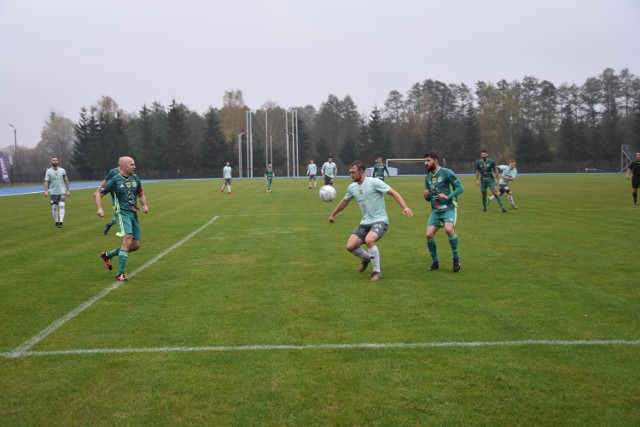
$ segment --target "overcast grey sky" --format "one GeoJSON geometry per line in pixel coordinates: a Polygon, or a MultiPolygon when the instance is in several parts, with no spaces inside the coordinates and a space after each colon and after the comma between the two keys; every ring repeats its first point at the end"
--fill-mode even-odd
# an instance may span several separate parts
{"type": "Polygon", "coordinates": [[[369,113],[375,104],[381,108],[391,89],[406,93],[414,83],[429,79],[472,86],[478,81],[520,80],[527,75],[558,84],[567,83],[583,84],[587,78],[598,76],[608,66],[618,73],[625,68],[640,76],[640,0],[392,0],[263,0],[0,0],[0,147],[13,145],[12,123],[18,128],[18,145],[34,147],[40,139],[40,131],[52,110],[76,122],[81,107],[93,105],[103,95],[112,97],[122,109],[135,114],[144,104],[157,101],[168,107],[172,99],[201,114],[210,106],[220,108],[226,90],[241,89],[247,106],[255,110],[270,100],[285,108],[310,104],[317,108],[331,93],[341,98],[349,94],[362,112],[369,113]]]}

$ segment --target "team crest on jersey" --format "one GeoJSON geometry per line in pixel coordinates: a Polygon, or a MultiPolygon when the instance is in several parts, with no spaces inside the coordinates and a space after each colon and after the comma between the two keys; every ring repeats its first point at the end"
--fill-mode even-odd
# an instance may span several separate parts
{"type": "Polygon", "coordinates": [[[132,185],[135,189],[137,186],[137,182],[133,182],[132,185]]]}
{"type": "Polygon", "coordinates": [[[125,184],[127,188],[130,188],[131,187],[131,183],[130,182],[126,182],[126,184],[125,184]]]}

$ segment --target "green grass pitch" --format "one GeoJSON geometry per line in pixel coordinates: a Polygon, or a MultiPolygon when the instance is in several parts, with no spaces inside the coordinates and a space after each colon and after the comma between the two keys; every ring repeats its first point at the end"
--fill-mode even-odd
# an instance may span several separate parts
{"type": "MultiPolygon", "coordinates": [[[[379,244],[384,279],[373,284],[344,246],[361,215],[355,201],[330,225],[327,219],[336,202],[322,203],[316,190],[308,190],[306,180],[276,179],[269,195],[262,180],[233,180],[233,195],[220,194],[221,180],[151,182],[144,184],[151,212],[141,216],[143,247],[129,257],[130,282],[112,288],[115,274],[103,266],[98,253],[118,246],[119,238],[101,235],[105,220],[96,216],[91,189],[74,191],[68,200],[64,229],[55,229],[47,200],[40,194],[0,198],[0,325],[0,425],[487,425],[640,425],[640,290],[638,232],[640,208],[633,208],[630,185],[623,175],[520,175],[512,187],[519,209],[501,213],[495,201],[482,214],[480,193],[472,176],[461,177],[466,191],[460,196],[458,225],[462,271],[451,272],[451,252],[443,229],[436,235],[442,268],[430,273],[424,233],[429,207],[422,197],[424,177],[393,177],[387,182],[402,194],[415,215],[407,219],[392,198],[386,197],[391,226],[379,244]]],[[[335,184],[341,198],[350,180],[340,177],[335,184]]],[[[113,212],[104,198],[107,216],[113,212]]]]}

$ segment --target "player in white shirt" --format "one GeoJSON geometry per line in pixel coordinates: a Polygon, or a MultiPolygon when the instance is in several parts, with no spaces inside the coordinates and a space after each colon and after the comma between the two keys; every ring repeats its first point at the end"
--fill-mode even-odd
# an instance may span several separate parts
{"type": "Polygon", "coordinates": [[[307,175],[309,176],[309,187],[307,188],[311,189],[312,187],[312,181],[313,183],[313,188],[316,189],[316,184],[317,166],[314,162],[314,160],[310,160],[307,171],[307,175]]]}
{"type": "MultiPolygon", "coordinates": [[[[507,193],[508,198],[513,209],[517,209],[510,186],[511,181],[515,180],[517,175],[516,162],[514,159],[509,161],[509,165],[502,165],[498,166],[501,173],[499,183],[499,191],[501,196],[505,193],[507,193]]],[[[494,200],[496,196],[492,195],[488,200],[489,201],[494,200]]]]}

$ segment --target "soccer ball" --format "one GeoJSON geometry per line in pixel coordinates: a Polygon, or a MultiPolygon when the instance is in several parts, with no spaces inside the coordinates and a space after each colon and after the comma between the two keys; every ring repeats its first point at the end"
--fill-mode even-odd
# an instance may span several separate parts
{"type": "Polygon", "coordinates": [[[329,185],[325,185],[320,188],[319,193],[320,198],[325,202],[329,202],[333,201],[336,197],[337,193],[334,187],[329,185]]]}

